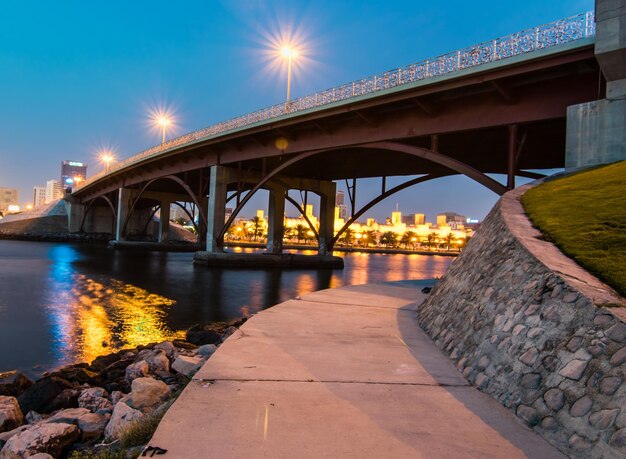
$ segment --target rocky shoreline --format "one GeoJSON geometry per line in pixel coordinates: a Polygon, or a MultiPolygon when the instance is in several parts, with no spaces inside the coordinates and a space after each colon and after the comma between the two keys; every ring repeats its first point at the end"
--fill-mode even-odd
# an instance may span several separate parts
{"type": "Polygon", "coordinates": [[[242,318],[233,322],[194,327],[187,332],[186,339],[155,343],[100,356],[90,363],[80,363],[67,366],[46,374],[34,383],[18,371],[0,373],[0,459],[12,459],[36,456],[40,459],[48,458],[115,457],[137,457],[144,448],[158,422],[195,373],[210,357],[221,343],[246,321],[242,318]]]}

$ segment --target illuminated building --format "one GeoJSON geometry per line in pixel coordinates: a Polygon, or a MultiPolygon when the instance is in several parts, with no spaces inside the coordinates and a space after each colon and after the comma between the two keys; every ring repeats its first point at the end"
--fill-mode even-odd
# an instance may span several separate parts
{"type": "Polygon", "coordinates": [[[45,195],[45,202],[46,204],[61,198],[63,196],[63,192],[60,181],[54,180],[49,180],[46,182],[45,195]]]}
{"type": "Polygon", "coordinates": [[[84,181],[86,179],[87,169],[87,165],[81,162],[67,160],[62,162],[61,173],[61,183],[63,189],[76,187],[76,182],[84,181]]]}
{"type": "Polygon", "coordinates": [[[19,193],[17,189],[10,188],[0,187],[0,212],[5,212],[9,210],[9,206],[14,206],[18,204],[19,198],[19,193]]]}
{"type": "Polygon", "coordinates": [[[452,224],[461,224],[461,225],[465,224],[467,219],[465,216],[457,214],[453,212],[445,212],[437,215],[437,226],[444,226],[452,224]]]}
{"type": "Polygon", "coordinates": [[[33,208],[36,208],[41,206],[45,204],[46,202],[46,188],[44,187],[35,186],[34,188],[33,186],[33,208]]]}
{"type": "Polygon", "coordinates": [[[413,214],[409,214],[405,216],[402,217],[402,223],[404,223],[408,225],[414,225],[416,226],[425,224],[425,214],[421,213],[417,213],[413,214]]]}

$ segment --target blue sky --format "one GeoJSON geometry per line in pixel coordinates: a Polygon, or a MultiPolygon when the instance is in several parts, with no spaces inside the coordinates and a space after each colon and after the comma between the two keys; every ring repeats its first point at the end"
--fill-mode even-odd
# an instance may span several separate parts
{"type": "MultiPolygon", "coordinates": [[[[98,171],[97,150],[105,146],[116,150],[118,159],[127,157],[160,142],[159,134],[150,128],[148,110],[164,106],[175,112],[177,135],[284,101],[286,82],[284,73],[270,65],[267,52],[272,38],[293,31],[305,45],[305,53],[292,79],[292,98],[504,35],[592,9],[592,0],[527,0],[523,2],[491,1],[309,1],[163,1],[51,2],[25,0],[3,3],[0,19],[0,186],[19,187],[22,203],[30,199],[33,185],[44,185],[47,179],[60,177],[60,161],[68,159],[88,162],[90,174],[98,171]]],[[[404,212],[424,212],[432,219],[436,212],[448,210],[483,218],[497,197],[465,178],[456,177],[420,185],[387,200],[370,213],[381,220],[398,204],[404,212]]],[[[258,208],[264,204],[258,199],[251,205],[258,208]]]]}

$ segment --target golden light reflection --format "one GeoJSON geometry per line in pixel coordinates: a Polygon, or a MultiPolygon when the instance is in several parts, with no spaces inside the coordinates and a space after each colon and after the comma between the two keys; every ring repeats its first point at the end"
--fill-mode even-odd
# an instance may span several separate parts
{"type": "Polygon", "coordinates": [[[124,348],[175,339],[184,338],[185,331],[174,331],[168,328],[165,323],[166,310],[173,305],[175,301],[149,292],[138,287],[113,279],[108,286],[80,274],[75,277],[68,308],[65,312],[67,320],[63,320],[62,340],[67,358],[76,361],[91,361],[98,356],[124,348]]]}

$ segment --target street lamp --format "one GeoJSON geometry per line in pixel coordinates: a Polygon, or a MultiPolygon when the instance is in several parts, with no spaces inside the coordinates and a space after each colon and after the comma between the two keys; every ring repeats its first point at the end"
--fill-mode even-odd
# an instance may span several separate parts
{"type": "Polygon", "coordinates": [[[166,130],[169,125],[171,125],[172,122],[170,118],[166,116],[162,115],[156,119],[157,125],[161,126],[162,132],[162,143],[166,142],[165,141],[166,130]]]}
{"type": "Polygon", "coordinates": [[[286,45],[281,48],[280,53],[283,58],[287,59],[287,95],[286,102],[290,102],[290,96],[292,60],[298,57],[298,51],[294,48],[290,46],[286,45]]]}
{"type": "Polygon", "coordinates": [[[105,173],[108,173],[110,164],[114,159],[114,157],[111,152],[106,151],[108,152],[103,152],[100,156],[100,160],[105,166],[105,173]]]}

